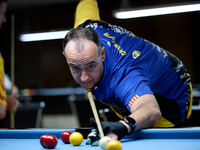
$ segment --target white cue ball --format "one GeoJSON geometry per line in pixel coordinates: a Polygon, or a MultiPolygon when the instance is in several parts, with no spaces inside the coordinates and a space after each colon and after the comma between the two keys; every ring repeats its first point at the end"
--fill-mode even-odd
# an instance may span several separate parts
{"type": "Polygon", "coordinates": [[[106,146],[108,142],[112,141],[112,140],[109,136],[105,136],[99,140],[99,146],[104,150],[106,150],[106,146]]]}

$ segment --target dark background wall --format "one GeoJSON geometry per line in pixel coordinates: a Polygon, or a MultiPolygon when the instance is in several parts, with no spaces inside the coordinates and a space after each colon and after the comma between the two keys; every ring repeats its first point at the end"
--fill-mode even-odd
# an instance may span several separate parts
{"type": "MultiPolygon", "coordinates": [[[[5,60],[5,71],[10,75],[10,63],[11,23],[11,14],[15,14],[15,84],[21,89],[29,87],[46,88],[64,87],[72,85],[73,80],[64,57],[62,54],[62,40],[55,40],[23,43],[18,40],[18,36],[22,33],[68,29],[73,27],[74,17],[74,12],[77,4],[75,1],[70,3],[65,3],[53,5],[45,5],[30,7],[23,7],[19,9],[8,8],[7,15],[7,22],[2,27],[0,31],[0,48],[5,60]]],[[[183,62],[187,68],[188,72],[191,74],[193,83],[200,83],[199,59],[200,60],[199,44],[200,22],[199,23],[200,12],[196,12],[170,15],[142,18],[120,20],[113,18],[111,12],[115,9],[120,8],[121,0],[99,0],[98,2],[100,11],[101,19],[107,22],[121,26],[131,31],[136,35],[155,43],[179,57],[183,62]]],[[[181,2],[177,0],[163,1],[154,0],[134,1],[130,0],[131,7],[136,7],[161,4],[174,3],[181,2]]],[[[180,1],[183,2],[192,2],[190,1],[180,1]]]]}

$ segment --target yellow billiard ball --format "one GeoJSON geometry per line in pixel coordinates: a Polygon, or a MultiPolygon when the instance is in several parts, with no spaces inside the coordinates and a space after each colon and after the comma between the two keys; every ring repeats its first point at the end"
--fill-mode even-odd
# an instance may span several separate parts
{"type": "Polygon", "coordinates": [[[77,132],[73,132],[70,136],[69,139],[70,143],[75,146],[78,146],[82,143],[83,139],[83,135],[81,133],[77,132]]]}
{"type": "Polygon", "coordinates": [[[120,141],[116,140],[113,140],[109,142],[108,143],[106,147],[106,150],[122,150],[122,145],[120,141]]]}

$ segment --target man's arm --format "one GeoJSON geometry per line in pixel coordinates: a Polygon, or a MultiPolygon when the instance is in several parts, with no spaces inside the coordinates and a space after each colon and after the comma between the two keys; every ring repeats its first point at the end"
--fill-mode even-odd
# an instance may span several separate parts
{"type": "Polygon", "coordinates": [[[19,104],[19,102],[17,98],[20,96],[16,95],[10,95],[12,96],[8,96],[7,99],[7,106],[6,106],[2,104],[0,104],[0,120],[4,119],[6,115],[6,110],[10,110],[8,111],[12,110],[15,114],[19,104]]]}
{"type": "MultiPolygon", "coordinates": [[[[154,96],[155,95],[149,94],[145,94],[137,99],[133,104],[131,108],[131,115],[128,116],[132,118],[138,123],[135,129],[135,131],[137,131],[146,128],[150,127],[154,127],[158,122],[161,117],[161,114],[160,109],[156,100],[154,96]]],[[[123,121],[119,121],[122,122],[128,128],[128,132],[130,132],[131,129],[129,125],[128,125],[123,121]]]]}
{"type": "MultiPolygon", "coordinates": [[[[161,117],[161,114],[160,109],[154,95],[150,94],[145,94],[137,99],[133,104],[131,108],[131,115],[128,116],[132,118],[136,121],[137,125],[134,131],[137,131],[145,128],[154,127],[158,122],[161,117]]],[[[114,132],[107,133],[107,136],[109,136],[114,140],[119,140],[126,134],[131,132],[131,128],[125,121],[121,120],[120,121],[113,124],[114,123],[108,122],[104,122],[103,125],[106,129],[109,125],[112,131],[113,129],[114,132]],[[127,130],[127,133],[125,133],[125,131],[124,127],[119,124],[119,122],[126,126],[127,130]],[[119,130],[120,130],[119,135],[118,135],[114,133],[116,131],[119,130]],[[121,138],[117,137],[120,135],[121,138]],[[122,133],[123,131],[124,133],[122,133]]]]}
{"type": "MultiPolygon", "coordinates": [[[[134,119],[136,121],[137,125],[134,131],[137,131],[146,128],[154,127],[158,122],[161,117],[161,114],[160,109],[154,95],[150,94],[145,94],[137,99],[133,104],[131,108],[131,114],[128,116],[134,119]]],[[[131,128],[125,121],[121,120],[120,121],[114,122],[109,122],[105,121],[101,122],[102,127],[105,135],[110,137],[114,140],[121,140],[125,135],[130,133],[131,132],[131,128]]],[[[90,123],[95,129],[96,127],[96,123],[94,119],[90,119],[90,123]]]]}

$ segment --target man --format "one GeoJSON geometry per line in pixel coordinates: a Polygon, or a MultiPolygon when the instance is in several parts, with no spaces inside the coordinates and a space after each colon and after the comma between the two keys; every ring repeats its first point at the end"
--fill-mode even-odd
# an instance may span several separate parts
{"type": "MultiPolygon", "coordinates": [[[[4,61],[2,56],[0,52],[0,127],[2,128],[7,127],[3,119],[5,118],[6,114],[6,110],[11,110],[15,113],[17,108],[19,104],[19,101],[17,99],[18,95],[12,95],[7,97],[6,94],[6,90],[4,84],[4,61]]],[[[5,15],[7,8],[7,0],[0,0],[0,28],[5,21],[6,23],[6,19],[5,15]]]]}
{"type": "Polygon", "coordinates": [[[84,89],[91,89],[94,96],[103,103],[109,105],[122,120],[115,122],[101,122],[105,135],[109,136],[113,139],[122,139],[126,134],[146,128],[153,127],[174,127],[183,126],[186,120],[190,117],[192,104],[191,79],[182,62],[172,54],[156,45],[146,40],[137,37],[132,33],[121,27],[109,24],[100,20],[97,2],[93,0],[81,0],[77,7],[74,29],[70,30],[66,36],[63,43],[64,48],[63,53],[66,57],[67,62],[73,77],[84,89]]]}

